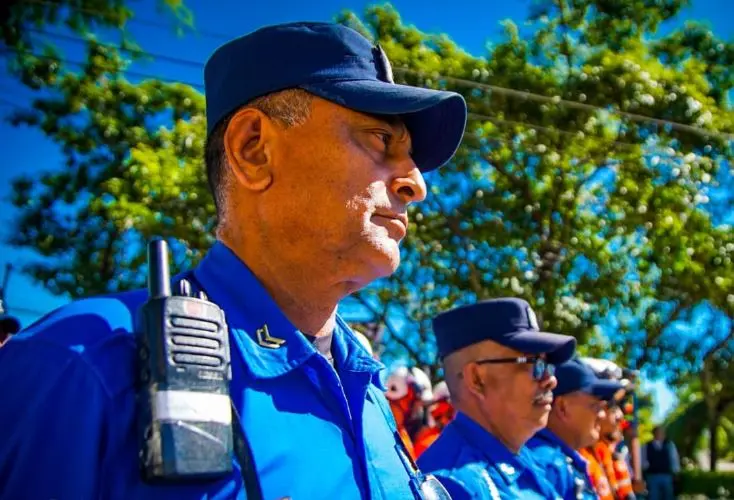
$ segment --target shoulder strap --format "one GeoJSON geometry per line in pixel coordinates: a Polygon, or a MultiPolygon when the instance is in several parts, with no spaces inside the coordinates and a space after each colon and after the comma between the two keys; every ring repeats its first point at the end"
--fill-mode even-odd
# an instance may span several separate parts
{"type": "MultiPolygon", "coordinates": [[[[252,451],[244,431],[241,421],[239,413],[230,397],[233,425],[232,423],[234,450],[235,456],[240,466],[242,478],[247,500],[263,500],[263,496],[259,479],[257,474],[252,451]]],[[[188,271],[182,278],[188,280],[197,290],[208,294],[192,271],[188,271]]]]}
{"type": "Polygon", "coordinates": [[[247,500],[262,500],[263,496],[253,457],[252,452],[242,426],[239,413],[236,408],[233,401],[230,400],[233,415],[233,435],[235,455],[240,465],[243,482],[247,500]]]}

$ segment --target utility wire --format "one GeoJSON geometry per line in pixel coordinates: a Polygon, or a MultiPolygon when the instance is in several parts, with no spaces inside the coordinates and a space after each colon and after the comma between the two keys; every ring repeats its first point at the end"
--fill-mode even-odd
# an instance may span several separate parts
{"type": "MultiPolygon", "coordinates": [[[[35,57],[39,59],[68,64],[84,68],[88,63],[68,59],[61,57],[55,57],[47,55],[33,53],[32,51],[22,49],[10,48],[0,49],[0,54],[11,52],[21,54],[26,54],[35,57]]],[[[197,83],[179,80],[171,80],[163,79],[156,75],[150,73],[131,70],[122,67],[119,71],[124,74],[140,78],[146,78],[155,79],[164,83],[176,84],[184,84],[196,88],[200,90],[204,90],[204,85],[197,83]]]]}
{"type": "MultiPolygon", "coordinates": [[[[522,126],[544,132],[549,133],[556,133],[572,137],[578,137],[579,131],[576,132],[542,126],[520,121],[513,121],[476,113],[469,113],[469,119],[489,121],[498,125],[515,126],[522,126]]],[[[608,139],[598,138],[603,142],[625,148],[633,148],[638,147],[641,145],[608,139]]],[[[138,72],[132,72],[124,69],[122,72],[130,75],[146,78],[156,78],[156,76],[150,74],[138,72]]],[[[20,109],[27,109],[22,106],[5,99],[0,98],[0,105],[11,106],[20,109]]],[[[74,65],[83,66],[84,64],[79,62],[53,58],[49,56],[38,56],[36,57],[47,58],[74,65]]],[[[203,86],[188,82],[170,81],[166,81],[166,83],[182,83],[203,89],[203,86]]],[[[677,156],[674,154],[668,154],[668,156],[677,156]]],[[[662,150],[660,154],[666,154],[662,150]]]]}
{"type": "MultiPolygon", "coordinates": [[[[184,59],[162,54],[137,49],[127,48],[117,45],[98,42],[100,46],[128,53],[137,56],[148,56],[158,60],[165,61],[185,66],[193,67],[197,69],[203,69],[204,64],[196,61],[184,59]]],[[[55,33],[33,28],[29,28],[27,31],[52,37],[61,40],[65,40],[74,43],[86,43],[88,40],[84,38],[74,36],[55,33]]]]}
{"type": "MultiPolygon", "coordinates": [[[[528,100],[590,111],[600,111],[624,117],[636,122],[649,122],[659,125],[665,125],[677,130],[693,133],[707,137],[716,137],[728,140],[734,140],[734,135],[721,133],[677,122],[628,112],[612,108],[607,108],[559,98],[546,96],[530,92],[513,89],[437,74],[435,78],[444,80],[464,86],[497,93],[528,100]]],[[[404,67],[398,67],[394,71],[401,71],[425,77],[430,77],[430,75],[404,67]]]]}
{"type": "MultiPolygon", "coordinates": [[[[548,133],[555,133],[577,138],[579,133],[587,133],[580,131],[571,131],[543,126],[526,122],[508,120],[482,114],[470,112],[468,117],[472,119],[489,121],[499,125],[522,126],[548,133]]],[[[155,79],[164,83],[175,84],[184,84],[204,91],[204,85],[192,82],[176,80],[164,80],[153,74],[121,68],[120,73],[135,77],[155,79]]],[[[61,62],[75,66],[84,67],[87,63],[44,55],[36,54],[26,50],[15,49],[0,50],[0,54],[4,52],[24,53],[42,59],[61,62]]],[[[131,49],[126,49],[116,46],[108,46],[116,49],[150,56],[179,63],[183,61],[188,65],[202,67],[203,65],[194,61],[184,60],[154,53],[138,51],[131,49]]],[[[598,138],[604,142],[626,148],[636,148],[644,145],[602,138],[598,138]]],[[[670,153],[662,149],[652,152],[662,156],[676,157],[675,153],[670,153]]],[[[3,106],[22,107],[5,100],[5,102],[0,101],[3,106]]],[[[712,132],[707,132],[701,129],[708,136],[716,135],[724,137],[728,135],[712,132]]],[[[505,90],[522,93],[524,92],[498,87],[493,87],[505,90]]],[[[53,37],[57,34],[47,33],[53,37]]],[[[74,41],[85,41],[79,38],[74,41]]],[[[532,94],[538,97],[545,97],[536,94],[532,94]]],[[[508,94],[515,96],[519,94],[508,94]]],[[[604,108],[594,108],[602,110],[604,108]]]]}
{"type": "MultiPolygon", "coordinates": [[[[552,97],[526,91],[498,86],[439,74],[429,74],[406,67],[396,67],[393,71],[411,74],[425,78],[431,78],[454,83],[461,86],[492,92],[511,97],[580,110],[602,112],[623,117],[635,122],[648,122],[657,125],[668,126],[675,130],[687,132],[706,137],[714,137],[725,140],[734,140],[734,134],[727,134],[669,120],[624,111],[614,108],[588,104],[557,97],[552,97]]],[[[148,56],[155,59],[196,68],[203,69],[205,65],[201,62],[148,51],[125,48],[118,45],[98,42],[101,46],[139,56],[148,56]]],[[[29,30],[40,34],[78,43],[85,43],[87,39],[35,29],[29,30]]],[[[200,88],[204,86],[188,84],[200,88]]]]}
{"type": "MultiPolygon", "coordinates": [[[[60,5],[59,3],[46,0],[24,0],[23,3],[35,4],[59,8],[64,8],[69,10],[97,16],[103,19],[108,18],[108,13],[96,9],[67,5],[60,5]]],[[[134,23],[159,29],[170,30],[171,24],[162,23],[158,21],[135,17],[124,20],[127,23],[134,23]]],[[[227,41],[237,36],[227,34],[191,28],[196,34],[206,37],[227,41]]]]}
{"type": "Polygon", "coordinates": [[[18,104],[4,98],[0,97],[0,106],[10,107],[18,109],[25,109],[24,107],[18,104]]]}

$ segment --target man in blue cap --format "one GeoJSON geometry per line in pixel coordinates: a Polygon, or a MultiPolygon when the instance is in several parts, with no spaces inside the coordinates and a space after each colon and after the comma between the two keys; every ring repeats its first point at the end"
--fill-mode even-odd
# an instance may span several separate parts
{"type": "MultiPolygon", "coordinates": [[[[382,366],[369,355],[336,311],[339,300],[373,281],[393,273],[400,262],[399,244],[408,228],[407,208],[427,195],[423,174],[448,162],[461,142],[467,115],[465,100],[458,94],[394,84],[389,61],[381,48],[347,27],[326,23],[292,23],[264,28],[219,47],[205,67],[208,130],[206,154],[207,173],[218,211],[217,242],[190,276],[227,315],[232,351],[231,397],[248,435],[264,498],[412,499],[419,495],[421,477],[400,446],[379,377],[382,366]]],[[[139,478],[135,422],[133,327],[137,309],[147,298],[144,290],[79,301],[60,309],[18,335],[0,353],[0,473],[4,498],[243,499],[245,494],[239,473],[214,483],[173,486],[148,485],[139,478]]]]}
{"type": "Polygon", "coordinates": [[[527,446],[532,452],[534,459],[543,470],[546,476],[564,500],[592,500],[598,498],[589,476],[586,462],[576,450],[592,445],[599,439],[600,419],[604,418],[606,404],[625,390],[619,381],[599,379],[588,365],[578,358],[574,358],[556,367],[557,385],[553,392],[554,400],[547,427],[541,430],[528,442],[527,446]]]}
{"type": "Polygon", "coordinates": [[[444,373],[457,414],[441,435],[420,457],[418,463],[422,470],[434,474],[445,486],[453,499],[557,499],[553,486],[545,480],[525,446],[526,441],[546,425],[555,385],[554,366],[568,360],[575,352],[576,340],[570,336],[541,332],[535,314],[527,302],[519,299],[505,298],[485,301],[451,310],[437,316],[433,322],[439,354],[444,359],[444,373]]]}

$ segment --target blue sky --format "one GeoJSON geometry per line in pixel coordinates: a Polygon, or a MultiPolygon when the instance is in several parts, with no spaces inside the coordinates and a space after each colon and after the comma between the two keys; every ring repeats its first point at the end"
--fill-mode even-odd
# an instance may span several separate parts
{"type": "MultiPolygon", "coordinates": [[[[203,63],[209,55],[224,40],[208,34],[239,36],[267,24],[301,20],[329,21],[344,8],[360,13],[373,2],[350,0],[320,0],[316,3],[299,0],[270,0],[265,2],[186,0],[201,34],[178,37],[171,30],[134,22],[129,25],[132,34],[145,50],[203,63]]],[[[484,55],[486,43],[498,39],[500,32],[499,21],[509,18],[521,24],[532,1],[528,0],[455,0],[449,3],[433,3],[443,8],[430,8],[431,2],[412,0],[394,0],[393,4],[407,23],[414,24],[421,30],[447,33],[466,50],[476,55],[484,55]]],[[[0,124],[0,142],[3,152],[3,160],[0,169],[0,239],[5,240],[9,233],[7,226],[13,215],[13,208],[8,201],[11,179],[20,174],[33,175],[37,172],[62,167],[62,160],[57,147],[36,130],[14,128],[3,120],[0,124]]],[[[65,298],[53,296],[42,287],[16,272],[11,277],[6,295],[7,306],[27,325],[44,313],[66,302],[65,298]]],[[[734,2],[730,0],[694,0],[694,6],[686,11],[681,20],[695,19],[709,23],[716,34],[726,39],[734,39],[734,2]]],[[[152,61],[134,69],[162,78],[202,84],[202,72],[200,68],[183,66],[162,61],[152,61]]],[[[12,81],[4,71],[4,64],[0,71],[0,97],[21,104],[28,102],[29,92],[12,81]]],[[[0,244],[0,267],[9,262],[19,266],[33,257],[32,253],[0,244]]],[[[130,3],[139,19],[150,20],[158,17],[157,0],[140,0],[130,3]]],[[[660,396],[658,418],[674,404],[673,394],[663,384],[651,383],[660,396]]],[[[81,60],[80,44],[58,42],[68,59],[81,60]]],[[[0,119],[13,109],[0,105],[0,119]]]]}

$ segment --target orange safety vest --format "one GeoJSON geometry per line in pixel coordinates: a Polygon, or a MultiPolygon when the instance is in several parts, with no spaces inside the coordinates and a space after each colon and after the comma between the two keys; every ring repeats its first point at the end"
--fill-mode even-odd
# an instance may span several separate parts
{"type": "Polygon", "coordinates": [[[439,436],[442,430],[436,426],[423,426],[416,434],[414,442],[414,448],[416,457],[419,457],[439,436]]]}
{"type": "Polygon", "coordinates": [[[615,500],[612,490],[606,475],[602,466],[595,455],[593,449],[588,448],[584,448],[578,451],[586,461],[589,475],[593,486],[600,500],[615,500]]]}
{"type": "Polygon", "coordinates": [[[398,400],[388,400],[392,412],[395,419],[398,431],[406,450],[409,454],[411,459],[415,460],[417,456],[415,453],[413,442],[407,428],[407,416],[411,414],[411,411],[416,401],[414,392],[411,387],[407,394],[398,400]]]}
{"type": "Polygon", "coordinates": [[[612,453],[610,446],[604,440],[600,439],[593,447],[595,456],[603,468],[603,470],[608,480],[613,495],[615,499],[625,498],[619,495],[619,486],[617,480],[612,453]]]}
{"type": "MultiPolygon", "coordinates": [[[[629,467],[624,454],[616,451],[612,451],[612,460],[616,484],[616,492],[617,496],[620,500],[624,500],[634,494],[634,490],[631,478],[629,467]]],[[[613,450],[613,443],[606,443],[610,450],[613,450]]]]}

